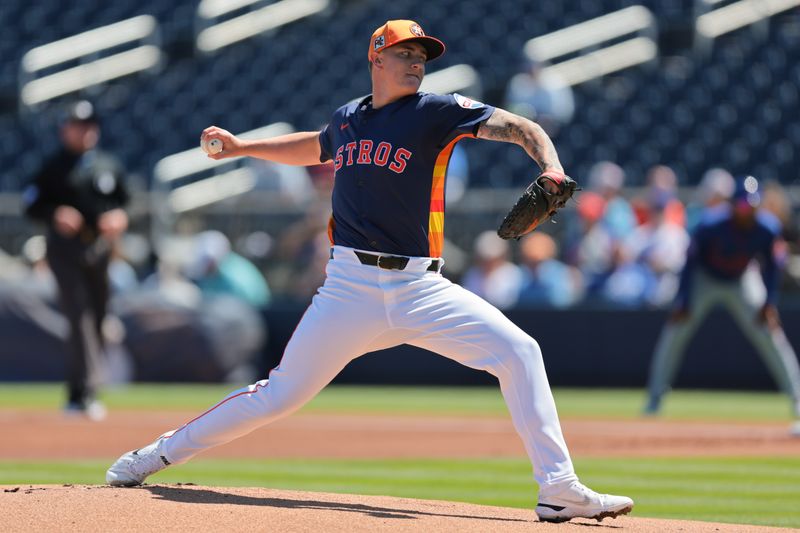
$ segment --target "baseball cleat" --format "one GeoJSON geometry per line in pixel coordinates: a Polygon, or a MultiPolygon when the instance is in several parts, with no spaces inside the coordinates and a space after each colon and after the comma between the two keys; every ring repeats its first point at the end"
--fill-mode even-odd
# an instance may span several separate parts
{"type": "Polygon", "coordinates": [[[642,415],[647,417],[654,416],[658,416],[660,409],[660,398],[650,397],[647,403],[642,411],[642,415]]]}
{"type": "Polygon", "coordinates": [[[545,497],[544,501],[540,500],[535,510],[540,521],[551,522],[564,522],[576,518],[584,518],[595,519],[599,522],[606,518],[611,518],[630,513],[634,504],[633,500],[627,497],[604,494],[600,494],[590,489],[579,482],[575,481],[561,492],[545,497]]]}
{"type": "Polygon", "coordinates": [[[795,437],[800,437],[800,420],[797,420],[792,423],[789,430],[790,436],[795,437]]]}
{"type": "Polygon", "coordinates": [[[71,402],[66,405],[64,409],[65,415],[70,417],[75,416],[82,416],[92,421],[99,422],[104,420],[107,416],[107,410],[101,402],[96,400],[92,400],[87,402],[71,402]]]}
{"type": "Polygon", "coordinates": [[[171,464],[162,453],[163,438],[159,438],[153,443],[140,449],[131,451],[121,456],[108,470],[106,474],[106,480],[109,485],[114,486],[128,487],[141,485],[147,477],[165,468],[171,464]]]}

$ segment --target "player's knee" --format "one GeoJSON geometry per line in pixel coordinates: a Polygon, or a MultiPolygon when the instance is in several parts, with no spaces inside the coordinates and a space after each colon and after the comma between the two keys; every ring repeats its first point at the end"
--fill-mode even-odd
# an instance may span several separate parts
{"type": "Polygon", "coordinates": [[[537,341],[530,337],[527,338],[519,342],[516,347],[515,352],[520,363],[524,365],[528,365],[532,364],[537,365],[541,364],[542,358],[542,354],[541,349],[537,341]]]}
{"type": "Polygon", "coordinates": [[[530,372],[543,366],[542,357],[542,353],[538,343],[532,337],[526,336],[510,342],[500,357],[499,364],[493,373],[499,377],[503,373],[507,373],[512,376],[530,372]]]}

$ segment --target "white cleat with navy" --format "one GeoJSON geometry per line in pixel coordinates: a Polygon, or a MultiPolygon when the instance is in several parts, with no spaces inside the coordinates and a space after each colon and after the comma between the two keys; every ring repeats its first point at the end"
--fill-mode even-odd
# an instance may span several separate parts
{"type": "Polygon", "coordinates": [[[163,438],[159,438],[151,444],[140,449],[131,451],[121,456],[108,470],[106,474],[106,480],[109,485],[114,486],[129,487],[141,485],[147,477],[165,468],[171,464],[162,453],[163,438]]]}
{"type": "Polygon", "coordinates": [[[605,518],[613,518],[631,512],[634,504],[633,500],[628,497],[597,493],[575,480],[562,491],[544,496],[540,496],[536,511],[540,521],[553,522],[563,522],[576,518],[587,518],[601,521],[605,518]]]}

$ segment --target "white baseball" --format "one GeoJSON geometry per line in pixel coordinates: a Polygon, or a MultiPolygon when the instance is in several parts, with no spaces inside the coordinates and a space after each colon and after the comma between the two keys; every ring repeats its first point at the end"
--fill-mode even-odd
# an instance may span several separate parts
{"type": "Polygon", "coordinates": [[[223,147],[223,144],[221,140],[216,138],[209,141],[205,140],[201,141],[201,149],[209,154],[216,154],[222,151],[223,147]]]}

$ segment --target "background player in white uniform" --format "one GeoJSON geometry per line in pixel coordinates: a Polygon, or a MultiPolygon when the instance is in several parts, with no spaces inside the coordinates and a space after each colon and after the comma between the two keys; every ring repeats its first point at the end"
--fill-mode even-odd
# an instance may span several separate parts
{"type": "Polygon", "coordinates": [[[445,52],[440,40],[426,36],[419,25],[406,19],[387,22],[375,31],[368,47],[373,94],[338,109],[322,132],[301,132],[266,140],[245,141],[214,125],[203,131],[202,140],[221,139],[224,149],[214,159],[245,155],[287,164],[309,165],[332,159],[336,170],[332,216],[329,228],[332,250],[325,281],[291,337],[280,364],[263,380],[233,393],[205,413],[141,449],[123,455],[106,473],[111,485],[133,486],[168,465],[183,463],[204,450],[230,441],[292,412],[311,399],[353,359],[365,353],[405,343],[424,348],[497,377],[516,428],[529,455],[540,491],[537,513],[544,520],[561,521],[576,517],[603,518],[628,513],[634,505],[630,498],[595,493],[578,482],[562,433],[538,344],[490,304],[441,276],[444,209],[444,176],[453,145],[464,136],[518,143],[543,170],[564,171],[551,141],[537,124],[512,114],[457,95],[441,96],[417,92],[425,72],[425,63],[445,52]]]}

